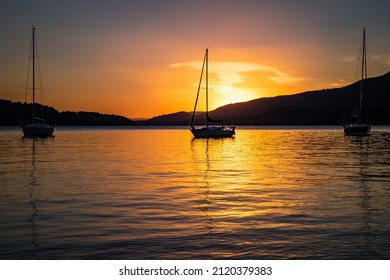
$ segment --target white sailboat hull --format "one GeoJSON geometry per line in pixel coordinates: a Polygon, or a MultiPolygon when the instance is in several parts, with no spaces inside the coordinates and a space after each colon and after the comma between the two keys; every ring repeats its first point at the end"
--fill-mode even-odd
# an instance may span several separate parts
{"type": "Polygon", "coordinates": [[[221,127],[203,127],[201,128],[192,128],[190,129],[192,133],[195,138],[234,138],[235,136],[235,127],[227,127],[229,128],[221,127]]]}
{"type": "Polygon", "coordinates": [[[43,137],[52,136],[52,135],[54,131],[54,126],[48,125],[49,124],[36,123],[32,123],[34,124],[30,124],[22,126],[22,131],[23,129],[24,136],[29,137],[43,137]]]}

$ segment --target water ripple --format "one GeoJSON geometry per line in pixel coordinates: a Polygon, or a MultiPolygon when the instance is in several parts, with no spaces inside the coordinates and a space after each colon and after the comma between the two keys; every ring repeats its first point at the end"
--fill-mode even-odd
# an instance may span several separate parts
{"type": "Polygon", "coordinates": [[[59,128],[54,139],[24,139],[16,129],[1,130],[0,147],[0,255],[0,259],[390,259],[390,128],[373,129],[372,137],[344,137],[340,129],[328,128],[238,129],[236,139],[193,140],[187,129],[107,129],[59,128]]]}

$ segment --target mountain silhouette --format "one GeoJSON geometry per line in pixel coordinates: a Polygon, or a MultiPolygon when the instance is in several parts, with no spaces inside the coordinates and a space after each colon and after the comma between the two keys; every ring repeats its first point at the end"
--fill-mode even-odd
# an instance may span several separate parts
{"type": "MultiPolygon", "coordinates": [[[[349,113],[356,111],[359,105],[360,87],[360,81],[344,87],[311,91],[295,94],[255,99],[250,101],[225,105],[214,110],[208,114],[213,118],[224,120],[224,124],[250,125],[337,125],[342,123],[343,116],[349,113]]],[[[367,79],[367,84],[368,92],[364,97],[364,102],[369,121],[373,124],[390,124],[390,72],[381,76],[367,79]]],[[[145,123],[149,125],[186,125],[190,123],[191,113],[181,112],[151,118],[145,123]]],[[[202,113],[198,113],[196,119],[196,123],[201,123],[201,119],[205,119],[202,113]]]]}
{"type": "MultiPolygon", "coordinates": [[[[296,94],[262,98],[244,102],[225,105],[209,112],[211,118],[224,120],[224,124],[247,125],[340,125],[344,116],[358,109],[360,96],[360,81],[344,87],[309,91],[296,94]]],[[[51,107],[37,104],[36,111],[39,112],[39,116],[54,124],[61,125],[131,125],[135,124],[142,125],[189,125],[193,113],[183,111],[154,117],[148,120],[135,122],[122,116],[96,113],[97,112],[60,112],[51,107]]],[[[390,124],[390,72],[380,76],[367,79],[367,92],[364,96],[364,102],[368,120],[373,124],[381,125],[390,124]]],[[[0,125],[19,125],[23,118],[27,122],[32,109],[31,103],[26,105],[20,102],[14,102],[0,99],[0,125]]],[[[203,124],[205,118],[204,113],[200,112],[195,115],[195,125],[203,124]]]]}

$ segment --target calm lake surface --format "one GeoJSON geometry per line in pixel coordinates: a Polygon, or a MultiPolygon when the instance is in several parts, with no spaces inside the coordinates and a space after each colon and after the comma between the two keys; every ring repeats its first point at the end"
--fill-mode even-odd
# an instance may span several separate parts
{"type": "Polygon", "coordinates": [[[3,128],[0,133],[0,259],[298,259],[390,259],[390,127],[374,127],[371,137],[344,137],[340,127],[273,127],[237,128],[236,139],[194,139],[187,128],[56,128],[55,137],[43,139],[23,139],[20,128],[3,128]]]}

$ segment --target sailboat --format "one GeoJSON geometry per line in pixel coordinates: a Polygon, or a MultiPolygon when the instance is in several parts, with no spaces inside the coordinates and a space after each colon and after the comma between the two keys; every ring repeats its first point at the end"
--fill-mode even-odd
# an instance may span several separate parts
{"type": "Polygon", "coordinates": [[[35,82],[35,61],[36,53],[35,55],[36,49],[35,51],[36,46],[35,29],[36,29],[33,25],[32,30],[32,49],[30,54],[30,59],[32,59],[32,98],[33,96],[32,102],[32,122],[28,124],[22,123],[21,127],[25,137],[44,137],[52,135],[55,127],[46,123],[44,119],[36,117],[35,106],[35,89],[36,91],[35,82]]]}
{"type": "Polygon", "coordinates": [[[195,138],[235,138],[235,126],[227,127],[223,126],[223,122],[219,120],[215,120],[209,117],[208,106],[208,96],[209,98],[208,89],[208,49],[206,48],[205,56],[204,57],[200,79],[194,108],[190,125],[190,129],[192,133],[195,138]],[[195,127],[194,122],[199,95],[203,78],[204,69],[206,72],[206,115],[205,113],[206,121],[206,125],[202,127],[195,127]],[[218,125],[209,125],[213,123],[218,125]]]}
{"type": "Polygon", "coordinates": [[[367,71],[366,43],[365,28],[363,30],[362,57],[362,67],[361,71],[360,92],[360,97],[359,108],[350,118],[350,122],[343,124],[344,134],[347,136],[366,136],[370,135],[371,125],[367,124],[368,123],[363,122],[363,94],[366,93],[367,71]]]}

